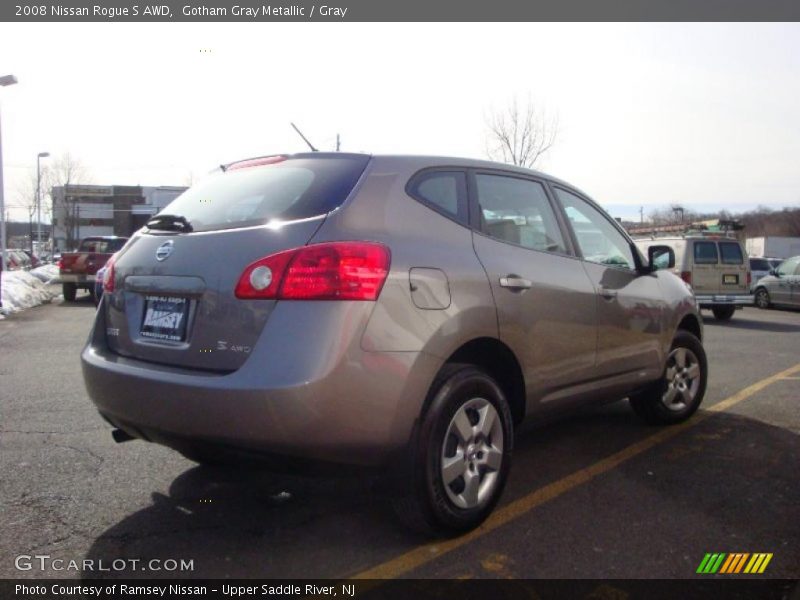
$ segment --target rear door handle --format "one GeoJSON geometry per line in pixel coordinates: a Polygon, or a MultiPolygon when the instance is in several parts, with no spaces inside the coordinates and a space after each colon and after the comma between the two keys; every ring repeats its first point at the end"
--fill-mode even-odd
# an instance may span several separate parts
{"type": "Polygon", "coordinates": [[[609,289],[601,286],[600,289],[600,295],[604,298],[608,300],[612,300],[616,298],[618,294],[616,290],[609,289]]]}
{"type": "Polygon", "coordinates": [[[532,281],[512,275],[510,275],[505,277],[501,277],[499,281],[500,286],[503,287],[513,289],[528,289],[532,287],[532,281]]]}

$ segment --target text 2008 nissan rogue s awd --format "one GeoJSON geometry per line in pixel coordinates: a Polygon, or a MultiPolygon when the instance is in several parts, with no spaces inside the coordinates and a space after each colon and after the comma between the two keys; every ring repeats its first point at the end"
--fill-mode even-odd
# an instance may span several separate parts
{"type": "Polygon", "coordinates": [[[106,270],[104,295],[82,362],[88,392],[119,438],[135,437],[171,446],[197,462],[211,462],[225,454],[295,458],[361,465],[393,465],[392,472],[402,474],[394,500],[399,512],[412,524],[447,534],[479,525],[497,503],[510,469],[515,424],[590,403],[603,403],[628,396],[635,411],[648,422],[669,424],[685,420],[697,410],[705,392],[707,369],[698,310],[689,287],[672,273],[652,268],[654,257],[669,268],[675,261],[671,249],[653,245],[645,259],[618,224],[575,187],[537,172],[489,162],[446,158],[312,153],[250,159],[235,163],[183,193],[133,237],[106,270]]]}

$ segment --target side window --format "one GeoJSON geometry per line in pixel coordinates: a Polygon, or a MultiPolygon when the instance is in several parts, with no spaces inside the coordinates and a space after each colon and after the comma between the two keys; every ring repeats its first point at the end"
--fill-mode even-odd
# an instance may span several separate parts
{"type": "Polygon", "coordinates": [[[740,244],[736,242],[720,242],[719,247],[721,258],[723,264],[743,264],[744,259],[740,244]]]}
{"type": "Polygon", "coordinates": [[[707,241],[696,241],[694,244],[694,260],[695,264],[718,264],[717,244],[715,242],[707,241]]]}
{"type": "Polygon", "coordinates": [[[560,188],[556,188],[556,193],[564,208],[572,227],[585,260],[597,263],[635,269],[635,261],[627,238],[616,229],[605,215],[581,198],[560,188]]]}
{"type": "Polygon", "coordinates": [[[538,251],[566,254],[567,250],[553,210],[542,184],[524,179],[500,175],[478,174],[476,178],[478,199],[481,217],[481,230],[491,237],[538,251]]]}
{"type": "Polygon", "coordinates": [[[408,192],[413,197],[425,204],[465,224],[467,223],[466,184],[466,174],[461,171],[437,171],[424,172],[412,179],[408,192]]]}

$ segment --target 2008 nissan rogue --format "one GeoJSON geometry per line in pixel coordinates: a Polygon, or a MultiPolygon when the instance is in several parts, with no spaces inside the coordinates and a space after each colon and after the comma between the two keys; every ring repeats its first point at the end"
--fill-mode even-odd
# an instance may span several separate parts
{"type": "Polygon", "coordinates": [[[393,502],[408,523],[437,532],[455,533],[477,526],[497,504],[510,468],[515,424],[589,404],[629,398],[634,411],[649,423],[668,424],[685,420],[698,409],[708,380],[701,321],[691,288],[665,269],[675,266],[671,248],[652,245],[644,257],[623,229],[588,197],[566,183],[532,170],[468,159],[324,153],[266,156],[232,163],[178,197],[136,234],[107,266],[104,295],[82,362],[87,391],[120,440],[134,437],[166,445],[201,463],[238,456],[295,459],[364,465],[393,465],[400,481],[393,502]]]}

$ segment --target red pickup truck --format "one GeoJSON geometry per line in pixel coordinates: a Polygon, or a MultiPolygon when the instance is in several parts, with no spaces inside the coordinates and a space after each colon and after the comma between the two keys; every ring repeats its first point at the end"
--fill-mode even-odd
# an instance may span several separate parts
{"type": "Polygon", "coordinates": [[[82,240],[77,252],[63,253],[58,263],[62,285],[64,300],[69,302],[74,301],[78,289],[85,289],[94,295],[94,283],[97,271],[104,267],[109,258],[123,247],[129,238],[112,236],[105,236],[101,237],[88,237],[82,240]]]}

